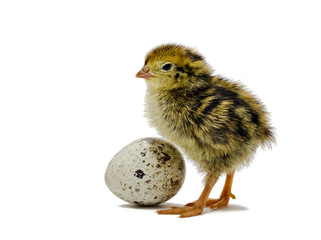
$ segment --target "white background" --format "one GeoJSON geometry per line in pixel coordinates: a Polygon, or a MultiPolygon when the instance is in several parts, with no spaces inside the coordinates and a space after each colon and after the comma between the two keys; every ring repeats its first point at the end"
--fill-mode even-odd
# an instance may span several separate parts
{"type": "MultiPolygon", "coordinates": [[[[0,215],[0,239],[181,239],[188,237],[211,239],[320,239],[320,133],[320,42],[320,8],[317,1],[187,1],[164,0],[160,1],[73,1],[69,0],[41,1],[4,1],[0,3],[0,215]],[[124,202],[113,195],[106,187],[103,176],[108,163],[119,150],[132,141],[142,137],[158,135],[148,125],[143,115],[145,87],[143,79],[136,79],[135,75],[142,66],[146,52],[157,45],[169,42],[175,42],[198,48],[217,73],[242,82],[261,98],[270,112],[278,137],[278,145],[271,150],[259,151],[252,166],[236,174],[233,191],[237,199],[231,200],[229,208],[186,219],[180,219],[176,216],[159,216],[153,211],[175,205],[179,205],[197,199],[202,189],[202,177],[188,159],[186,180],[180,192],[166,204],[157,207],[138,208],[124,202]]],[[[218,197],[224,180],[220,179],[212,194],[218,197]]]]}

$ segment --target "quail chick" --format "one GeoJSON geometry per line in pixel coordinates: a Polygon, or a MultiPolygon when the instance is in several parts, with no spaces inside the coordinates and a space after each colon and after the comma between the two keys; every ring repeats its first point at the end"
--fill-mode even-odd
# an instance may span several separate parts
{"type": "Polygon", "coordinates": [[[178,214],[182,217],[189,217],[201,214],[204,208],[217,209],[227,206],[230,198],[236,198],[231,192],[233,177],[236,170],[248,165],[258,146],[271,145],[274,140],[273,132],[263,105],[241,85],[220,76],[212,74],[212,70],[205,60],[203,56],[194,49],[176,44],[164,44],[150,51],[146,56],[143,68],[137,73],[136,77],[145,79],[147,84],[146,101],[146,115],[151,125],[156,128],[160,135],[168,139],[180,147],[189,158],[193,160],[200,171],[206,173],[206,180],[205,187],[198,200],[187,204],[183,207],[172,207],[171,209],[158,211],[159,214],[178,214]],[[209,194],[221,174],[226,174],[226,181],[220,197],[216,199],[210,199],[209,194]]]}

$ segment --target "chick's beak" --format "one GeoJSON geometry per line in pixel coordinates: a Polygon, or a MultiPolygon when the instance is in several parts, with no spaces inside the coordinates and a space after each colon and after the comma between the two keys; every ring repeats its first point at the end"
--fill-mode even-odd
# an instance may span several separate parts
{"type": "Polygon", "coordinates": [[[137,78],[145,78],[143,79],[149,78],[154,76],[155,75],[150,72],[150,68],[144,66],[136,75],[137,78]]]}

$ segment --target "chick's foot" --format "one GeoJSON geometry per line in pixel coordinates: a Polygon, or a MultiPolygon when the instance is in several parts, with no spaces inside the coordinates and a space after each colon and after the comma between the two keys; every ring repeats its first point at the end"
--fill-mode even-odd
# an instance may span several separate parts
{"type": "Polygon", "coordinates": [[[222,196],[218,199],[213,199],[213,201],[209,201],[209,205],[207,205],[209,208],[213,210],[218,209],[224,207],[226,207],[228,205],[230,197],[234,199],[235,199],[235,196],[232,194],[228,195],[224,195],[222,196]]]}
{"type": "MultiPolygon", "coordinates": [[[[234,171],[228,174],[227,174],[225,182],[224,187],[221,194],[219,199],[214,199],[208,198],[205,202],[205,206],[208,207],[213,210],[215,209],[219,209],[220,208],[225,207],[228,205],[230,198],[235,199],[235,195],[231,193],[232,184],[234,175],[234,171]]],[[[198,200],[193,202],[192,202],[185,205],[187,207],[191,207],[197,204],[198,200]]]]}
{"type": "Polygon", "coordinates": [[[205,206],[205,202],[203,201],[195,201],[195,203],[193,206],[175,207],[171,207],[171,209],[157,211],[158,214],[179,214],[180,216],[180,218],[190,217],[199,215],[202,213],[205,206]]]}
{"type": "Polygon", "coordinates": [[[207,176],[206,184],[204,189],[198,200],[194,202],[195,203],[191,206],[177,207],[173,207],[170,209],[157,211],[158,214],[179,214],[181,218],[190,217],[194,216],[199,215],[202,213],[208,199],[208,197],[210,193],[218,178],[208,175],[210,176],[207,176]]]}
{"type": "MultiPolygon", "coordinates": [[[[209,207],[223,201],[225,202],[227,201],[226,205],[228,204],[230,196],[233,200],[234,199],[236,198],[234,194],[230,193],[229,192],[229,196],[221,196],[220,198],[216,199],[209,198],[206,202],[205,205],[207,207],[209,207]]],[[[195,205],[196,201],[192,202],[191,202],[185,205],[186,206],[191,207],[195,205]]]]}

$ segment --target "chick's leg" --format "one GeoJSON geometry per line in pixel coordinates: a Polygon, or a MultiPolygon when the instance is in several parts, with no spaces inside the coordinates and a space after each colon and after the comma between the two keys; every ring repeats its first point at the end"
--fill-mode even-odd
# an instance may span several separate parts
{"type": "Polygon", "coordinates": [[[199,199],[194,202],[193,206],[176,207],[172,207],[172,209],[164,210],[157,211],[158,214],[179,214],[181,218],[188,217],[190,217],[198,215],[202,213],[208,199],[210,193],[213,187],[217,181],[218,177],[214,177],[209,175],[207,175],[205,187],[202,193],[199,198],[199,199]]]}
{"type": "MultiPolygon", "coordinates": [[[[225,184],[219,199],[208,199],[206,202],[206,207],[208,207],[212,209],[216,209],[227,206],[229,202],[230,197],[233,199],[235,199],[235,195],[231,193],[232,184],[235,171],[231,172],[233,173],[227,174],[225,184]]],[[[184,206],[193,206],[196,202],[197,201],[190,203],[189,203],[184,206]]]]}
{"type": "Polygon", "coordinates": [[[206,205],[212,210],[221,208],[227,206],[229,202],[230,198],[231,198],[235,199],[235,195],[232,194],[231,191],[233,181],[234,173],[233,171],[231,174],[227,174],[225,184],[219,199],[209,199],[206,205]]]}

